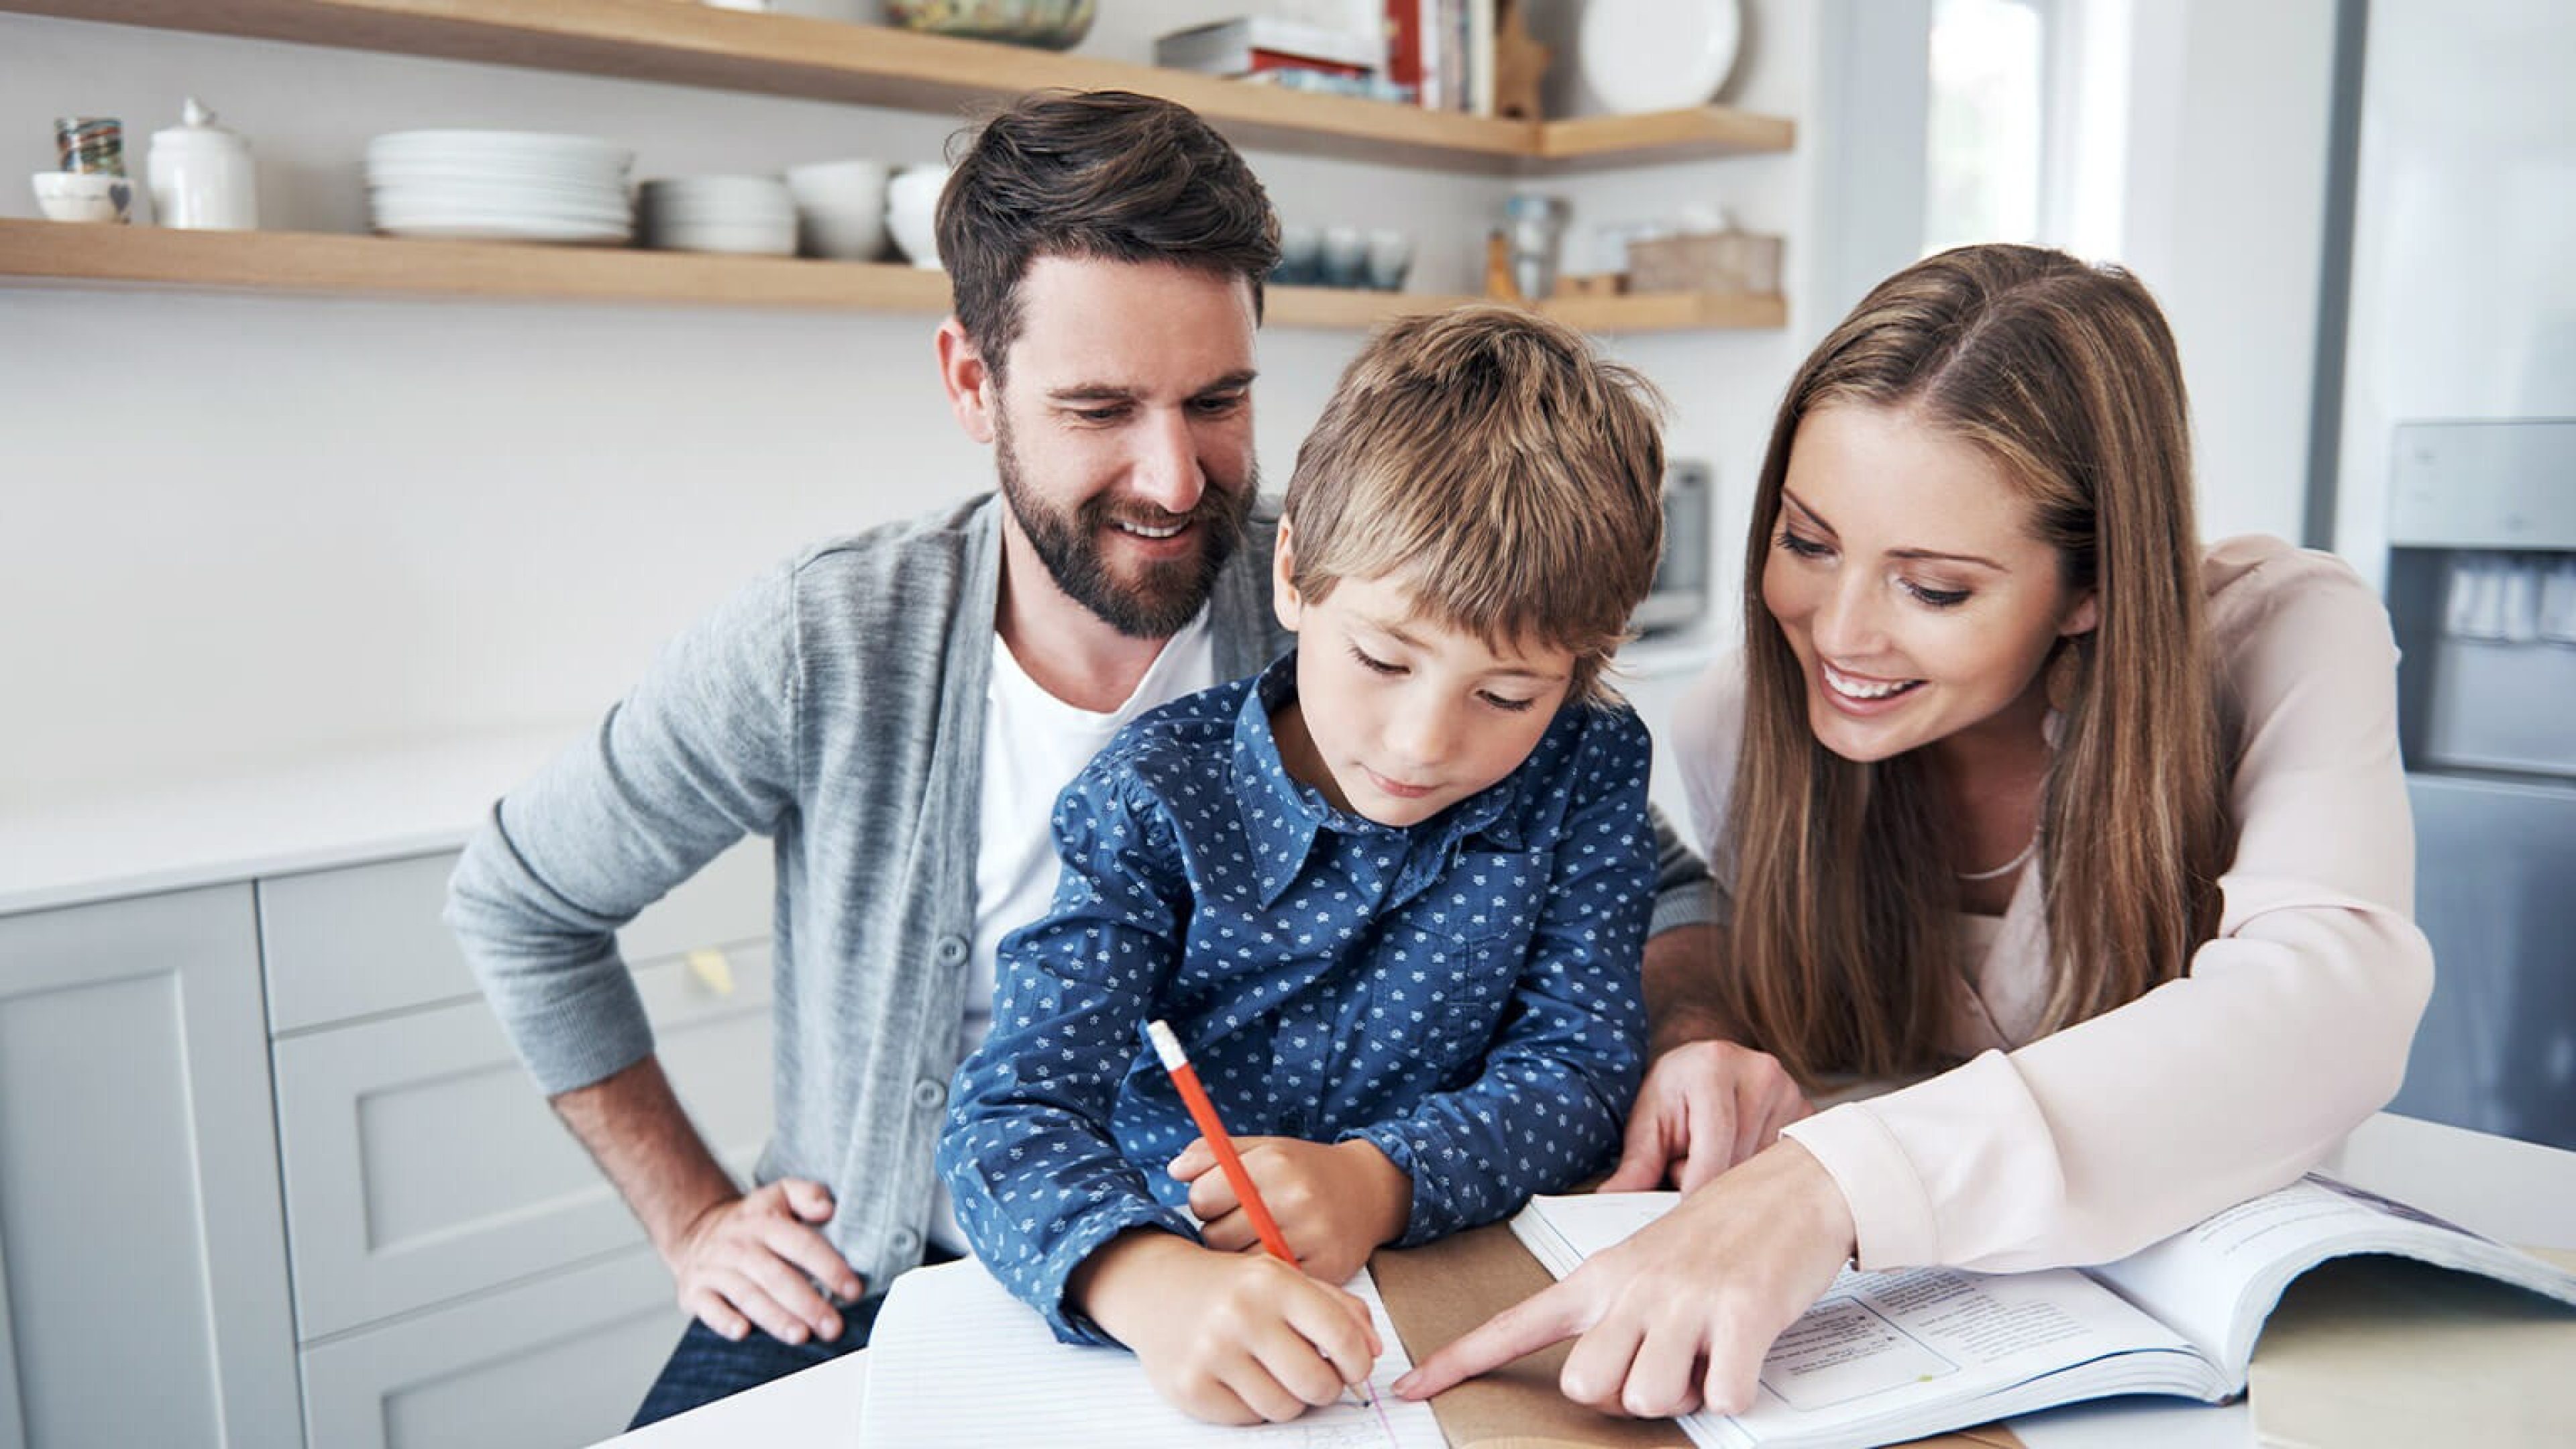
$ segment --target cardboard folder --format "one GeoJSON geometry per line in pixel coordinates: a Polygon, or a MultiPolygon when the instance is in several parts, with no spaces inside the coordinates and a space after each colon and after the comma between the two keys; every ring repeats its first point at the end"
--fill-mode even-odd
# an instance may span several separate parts
{"type": "MultiPolygon", "coordinates": [[[[1452,1449],[1693,1449],[1688,1435],[1672,1420],[1643,1421],[1604,1415],[1563,1398],[1557,1380],[1571,1345],[1561,1343],[1454,1387],[1433,1401],[1434,1412],[1452,1449]]],[[[1416,1364],[1502,1309],[1549,1286],[1551,1276],[1499,1222],[1418,1248],[1378,1252],[1370,1264],[1393,1323],[1416,1364]]],[[[1930,1449],[2022,1449],[2019,1440],[1998,1424],[1915,1442],[1930,1449]]]]}

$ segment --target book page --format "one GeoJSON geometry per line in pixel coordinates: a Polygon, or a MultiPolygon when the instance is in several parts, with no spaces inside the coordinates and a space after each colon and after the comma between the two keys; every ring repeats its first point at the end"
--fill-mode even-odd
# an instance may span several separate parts
{"type": "Polygon", "coordinates": [[[2186,1360],[2192,1351],[2180,1337],[2071,1269],[1998,1276],[1935,1268],[1866,1274],[1847,1269],[1825,1296],[1780,1336],[1764,1360],[1756,1406],[1722,1425],[1703,1414],[1684,1419],[1683,1424],[1702,1444],[1763,1444],[1829,1440],[1874,1424],[1911,1434],[1964,1425],[2088,1391],[2082,1386],[2005,1400],[1996,1398],[2081,1365],[2131,1354],[2160,1356],[2122,1378],[2122,1387],[2194,1393],[2208,1370],[2186,1360]],[[1956,1412],[1932,1412],[1944,1404],[1961,1406],[1956,1412]]]}
{"type": "Polygon", "coordinates": [[[2295,1184],[2244,1202],[2118,1262],[2089,1270],[2094,1277],[2189,1337],[2242,1388],[2256,1337],[2282,1291],[2294,1276],[2331,1258],[2356,1253],[2388,1253],[2497,1279],[2576,1304],[2576,1276],[2421,1211],[2313,1173],[2295,1184]]]}
{"type": "MultiPolygon", "coordinates": [[[[2200,1393],[2210,1370],[2188,1359],[2192,1351],[2180,1337],[2074,1270],[1993,1276],[1939,1268],[1867,1274],[1846,1269],[1822,1298],[1782,1334],[1765,1358],[1756,1407],[1731,1419],[1695,1414],[1681,1423],[1702,1444],[1742,1445],[1846,1440],[1874,1425],[1901,1437],[1985,1421],[2009,1410],[1991,1399],[2073,1368],[2130,1353],[2155,1357],[2126,1374],[2105,1375],[2125,1387],[2200,1393]]],[[[1668,1211],[1679,1195],[1670,1192],[1536,1198],[1513,1222],[1513,1232],[1557,1277],[1668,1211]]],[[[2070,1383],[2025,1397],[2023,1406],[2083,1395],[2087,1387],[2070,1383]]]]}
{"type": "Polygon", "coordinates": [[[1366,1270],[1344,1286],[1367,1302],[1385,1349],[1373,1371],[1374,1406],[1346,1399],[1285,1424],[1230,1428],[1193,1420],[1155,1394],[1135,1356],[1124,1349],[1061,1344],[1035,1312],[1012,1296],[972,1260],[912,1271],[898,1278],[873,1329],[859,1444],[887,1449],[925,1449],[929,1446],[1047,1445],[1052,1449],[1254,1449],[1443,1449],[1444,1441],[1429,1405],[1396,1399],[1389,1386],[1411,1366],[1366,1270]]]}

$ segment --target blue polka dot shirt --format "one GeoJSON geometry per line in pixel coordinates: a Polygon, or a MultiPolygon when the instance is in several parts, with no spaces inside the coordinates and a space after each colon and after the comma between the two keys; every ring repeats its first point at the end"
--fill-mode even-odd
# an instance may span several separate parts
{"type": "Polygon", "coordinates": [[[1608,1166],[1640,1079],[1645,1035],[1639,968],[1657,861],[1647,809],[1649,735],[1628,709],[1567,704],[1518,771],[1424,823],[1395,829],[1337,809],[1284,771],[1269,715],[1294,695],[1294,652],[1258,675],[1178,700],[1131,723],[1060,795],[1052,821],[1063,869],[1049,915],[1003,940],[991,1036],[960,1068],[937,1162],[977,1256],[1070,1342],[1107,1341],[1063,1302],[1066,1279],[1089,1254],[1126,1229],[1147,1225],[1191,1235],[1186,1188],[1163,1168],[1198,1133],[1141,1030],[1153,1017],[1170,1021],[1231,1134],[1373,1142],[1414,1184],[1405,1245],[1507,1216],[1531,1193],[1561,1190],[1608,1166]]]}

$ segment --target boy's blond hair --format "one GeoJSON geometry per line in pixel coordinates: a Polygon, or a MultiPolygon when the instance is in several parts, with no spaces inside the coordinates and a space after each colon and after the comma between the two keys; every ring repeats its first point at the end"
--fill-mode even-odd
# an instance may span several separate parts
{"type": "Polygon", "coordinates": [[[1491,648],[1552,644],[1576,656],[1569,697],[1610,698],[1602,675],[1658,565],[1663,546],[1661,396],[1635,369],[1598,357],[1580,332],[1532,313],[1496,305],[1397,320],[1375,336],[1345,371],[1318,424],[1300,449],[1287,495],[1292,585],[1309,601],[1322,601],[1338,580],[1402,576],[1424,617],[1478,636],[1491,648]]]}

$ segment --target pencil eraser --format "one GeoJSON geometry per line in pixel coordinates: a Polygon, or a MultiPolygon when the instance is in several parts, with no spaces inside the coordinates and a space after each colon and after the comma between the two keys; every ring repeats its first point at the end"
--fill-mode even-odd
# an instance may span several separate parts
{"type": "Polygon", "coordinates": [[[1175,1034],[1164,1020],[1156,1019],[1146,1023],[1147,1034],[1162,1064],[1167,1070],[1176,1071],[1188,1065],[1188,1059],[1175,1034]]]}

